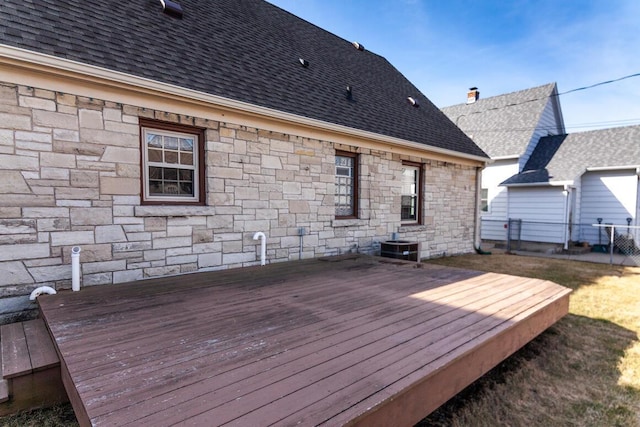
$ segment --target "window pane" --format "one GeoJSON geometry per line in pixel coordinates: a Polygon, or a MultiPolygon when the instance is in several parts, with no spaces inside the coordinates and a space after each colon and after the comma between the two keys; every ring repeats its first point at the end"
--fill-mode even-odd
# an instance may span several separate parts
{"type": "Polygon", "coordinates": [[[343,176],[350,176],[351,172],[351,169],[343,167],[337,167],[336,170],[336,175],[343,176]]]}
{"type": "Polygon", "coordinates": [[[351,157],[341,156],[336,156],[335,162],[337,167],[340,166],[351,168],[353,167],[353,160],[355,160],[351,157]]]}
{"type": "Polygon", "coordinates": [[[190,153],[181,152],[180,155],[180,164],[185,165],[193,165],[193,159],[194,161],[193,155],[194,154],[190,153]]]}
{"type": "Polygon", "coordinates": [[[162,136],[157,134],[147,133],[147,145],[150,147],[156,147],[161,148],[162,146],[162,136]]]}
{"type": "Polygon", "coordinates": [[[150,194],[156,195],[161,194],[162,194],[162,181],[151,180],[149,183],[149,188],[150,194]]]}
{"type": "Polygon", "coordinates": [[[417,196],[401,196],[401,220],[417,220],[417,196]]]}
{"type": "Polygon", "coordinates": [[[180,180],[183,181],[193,181],[193,171],[191,170],[181,169],[179,172],[180,180]]]}
{"type": "Polygon", "coordinates": [[[183,151],[193,152],[194,144],[194,140],[191,138],[180,138],[180,150],[183,151]]]}
{"type": "Polygon", "coordinates": [[[162,150],[150,149],[148,151],[148,161],[151,162],[158,162],[158,163],[162,162],[162,150]]]}
{"type": "Polygon", "coordinates": [[[163,168],[163,175],[164,180],[168,180],[177,181],[178,175],[178,171],[177,169],[169,168],[163,168]]]}
{"type": "Polygon", "coordinates": [[[178,137],[166,136],[164,138],[164,148],[166,149],[177,150],[178,148],[178,137]]]}
{"type": "Polygon", "coordinates": [[[162,179],[162,168],[156,167],[149,167],[149,178],[153,180],[156,179],[162,179]]]}
{"type": "Polygon", "coordinates": [[[176,195],[179,194],[179,187],[177,182],[165,181],[164,184],[164,194],[172,195],[176,195]]]}
{"type": "Polygon", "coordinates": [[[176,164],[178,163],[178,152],[172,151],[165,151],[165,163],[176,164]]]}

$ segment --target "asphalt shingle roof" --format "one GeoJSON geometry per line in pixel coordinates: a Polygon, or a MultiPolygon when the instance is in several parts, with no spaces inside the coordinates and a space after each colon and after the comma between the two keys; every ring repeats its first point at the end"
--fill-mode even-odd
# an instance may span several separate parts
{"type": "Polygon", "coordinates": [[[545,137],[541,138],[536,148],[529,159],[522,172],[503,182],[504,185],[524,184],[543,184],[566,181],[575,181],[589,168],[631,166],[640,166],[640,126],[628,126],[562,135],[545,137]]]}
{"type": "Polygon", "coordinates": [[[277,7],[261,0],[177,0],[185,12],[182,21],[161,13],[160,0],[115,1],[57,0],[3,0],[0,4],[0,43],[143,77],[284,112],[471,155],[486,157],[484,153],[412,84],[384,58],[369,51],[358,51],[352,44],[277,7]],[[414,108],[406,101],[409,95],[419,100],[420,108],[414,108]],[[352,86],[352,100],[346,97],[346,85],[352,86]],[[307,68],[300,66],[299,57],[310,62],[307,68]]]}
{"type": "Polygon", "coordinates": [[[460,104],[443,108],[442,111],[481,147],[492,158],[511,156],[520,156],[524,153],[534,134],[535,129],[539,124],[545,107],[556,89],[556,83],[550,83],[541,86],[492,97],[478,99],[475,103],[467,104],[460,104]]]}

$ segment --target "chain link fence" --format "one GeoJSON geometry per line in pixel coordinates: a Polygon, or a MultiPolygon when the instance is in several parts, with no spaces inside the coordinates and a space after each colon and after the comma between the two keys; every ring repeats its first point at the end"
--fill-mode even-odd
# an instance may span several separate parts
{"type": "Polygon", "coordinates": [[[600,219],[600,223],[567,223],[528,221],[512,218],[507,220],[492,220],[482,219],[481,238],[486,241],[491,241],[503,247],[508,251],[540,251],[550,253],[558,253],[581,254],[592,252],[609,254],[612,263],[614,254],[632,259],[635,265],[640,265],[640,227],[627,224],[611,224],[605,223],[600,219]]]}

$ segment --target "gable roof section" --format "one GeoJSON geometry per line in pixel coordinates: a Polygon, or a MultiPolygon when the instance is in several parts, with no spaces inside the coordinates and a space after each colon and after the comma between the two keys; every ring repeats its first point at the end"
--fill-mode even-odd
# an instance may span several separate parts
{"type": "MultiPolygon", "coordinates": [[[[475,102],[470,104],[460,104],[443,108],[442,111],[481,147],[491,158],[510,157],[519,157],[524,154],[540,123],[546,105],[550,102],[557,102],[557,90],[555,82],[541,86],[492,97],[479,99],[475,102]]],[[[550,129],[551,132],[557,132],[557,129],[550,129]]]]}
{"type": "Polygon", "coordinates": [[[578,179],[587,169],[606,168],[635,168],[640,167],[640,126],[629,126],[583,132],[566,135],[542,137],[522,172],[504,181],[501,185],[545,185],[562,182],[572,182],[578,179]]]}
{"type": "Polygon", "coordinates": [[[159,0],[111,2],[92,2],[81,0],[3,0],[0,24],[0,43],[120,72],[308,118],[483,158],[487,156],[410,82],[384,58],[369,51],[359,51],[352,44],[277,7],[261,0],[178,0],[185,13],[182,20],[163,15],[159,0]],[[412,107],[407,100],[408,95],[419,100],[420,108],[412,107]],[[352,100],[347,97],[346,86],[352,87],[352,100]],[[299,57],[309,62],[308,68],[301,66],[299,57]]]}

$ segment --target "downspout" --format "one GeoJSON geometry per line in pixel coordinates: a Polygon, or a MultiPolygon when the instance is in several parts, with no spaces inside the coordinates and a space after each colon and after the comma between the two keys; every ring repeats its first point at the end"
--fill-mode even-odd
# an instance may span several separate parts
{"type": "Polygon", "coordinates": [[[303,237],[306,233],[306,229],[303,227],[299,227],[298,231],[299,239],[300,237],[299,250],[299,259],[302,259],[303,253],[303,237]]]}
{"type": "Polygon", "coordinates": [[[81,248],[78,246],[74,246],[71,250],[72,277],[72,291],[76,292],[80,290],[80,256],[81,248]]]}
{"type": "Polygon", "coordinates": [[[261,239],[261,256],[260,254],[261,262],[260,266],[264,266],[266,262],[266,236],[264,232],[256,232],[253,237],[253,240],[256,240],[261,239]]]}
{"type": "Polygon", "coordinates": [[[569,204],[571,192],[571,188],[565,184],[563,194],[565,198],[564,205],[564,211],[563,215],[564,219],[565,227],[563,227],[563,249],[566,251],[569,247],[569,239],[570,237],[568,231],[568,227],[570,227],[569,220],[569,215],[570,209],[569,204]]]}
{"type": "Polygon", "coordinates": [[[481,216],[480,205],[481,199],[480,195],[482,190],[482,168],[477,166],[476,171],[476,181],[475,202],[475,206],[474,233],[474,248],[477,254],[486,255],[490,255],[492,252],[483,251],[481,248],[481,216]]]}
{"type": "Polygon", "coordinates": [[[57,293],[56,290],[51,287],[47,286],[41,286],[32,291],[29,297],[30,301],[35,301],[37,297],[43,294],[47,294],[52,295],[57,293]]]}

